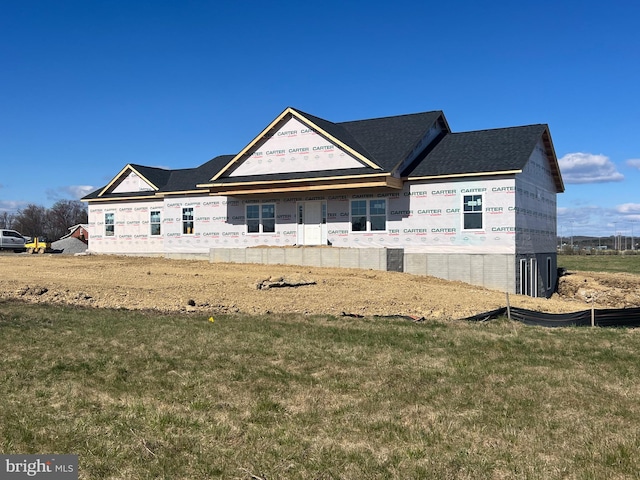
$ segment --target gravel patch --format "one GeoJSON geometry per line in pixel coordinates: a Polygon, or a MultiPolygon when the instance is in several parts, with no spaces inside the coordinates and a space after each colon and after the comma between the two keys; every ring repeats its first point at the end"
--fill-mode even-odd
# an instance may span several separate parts
{"type": "Polygon", "coordinates": [[[67,237],[69,238],[62,239],[52,243],[52,249],[60,253],[72,255],[86,252],[87,248],[87,244],[76,238],[72,237],[67,237]]]}

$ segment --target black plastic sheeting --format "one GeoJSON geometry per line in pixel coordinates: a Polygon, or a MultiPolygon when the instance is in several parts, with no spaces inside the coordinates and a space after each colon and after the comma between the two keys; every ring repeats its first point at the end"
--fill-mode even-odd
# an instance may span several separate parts
{"type": "MultiPolygon", "coordinates": [[[[592,326],[592,310],[588,310],[576,312],[559,314],[545,313],[514,307],[510,307],[511,319],[530,325],[550,327],[587,326],[592,326]]],[[[593,309],[594,325],[601,327],[640,327],[640,308],[624,308],[622,309],[593,309]]],[[[463,319],[469,321],[487,321],[501,317],[507,316],[507,308],[503,307],[492,311],[483,313],[463,319]]]]}

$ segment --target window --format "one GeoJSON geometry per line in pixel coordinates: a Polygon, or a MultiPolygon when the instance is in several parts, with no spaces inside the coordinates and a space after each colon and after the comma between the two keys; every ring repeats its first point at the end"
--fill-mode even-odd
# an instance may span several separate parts
{"type": "Polygon", "coordinates": [[[376,231],[386,231],[386,200],[382,199],[374,200],[353,200],[351,203],[351,231],[355,232],[376,231]]]}
{"type": "Polygon", "coordinates": [[[247,205],[246,211],[247,233],[275,233],[275,204],[254,204],[252,205],[247,205]]]}
{"type": "Polygon", "coordinates": [[[552,261],[551,257],[547,257],[546,261],[547,265],[547,290],[551,289],[552,287],[552,261]]]}
{"type": "Polygon", "coordinates": [[[463,222],[463,228],[466,230],[481,230],[483,227],[483,206],[482,195],[464,195],[463,200],[463,213],[464,217],[463,222]]]}
{"type": "Polygon", "coordinates": [[[105,213],[105,236],[114,236],[115,234],[115,224],[114,213],[105,213]]]}
{"type": "Polygon", "coordinates": [[[182,208],[182,222],[183,226],[182,233],[185,234],[194,234],[194,216],[193,207],[182,208]]]}
{"type": "Polygon", "coordinates": [[[161,211],[150,211],[150,233],[153,237],[161,234],[161,211]]]}
{"type": "Polygon", "coordinates": [[[371,231],[386,231],[386,200],[370,200],[370,215],[371,231]]]}

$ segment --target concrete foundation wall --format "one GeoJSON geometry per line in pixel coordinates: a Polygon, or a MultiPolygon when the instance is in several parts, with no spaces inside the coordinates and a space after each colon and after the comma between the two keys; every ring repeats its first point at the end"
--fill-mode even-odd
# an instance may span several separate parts
{"type": "Polygon", "coordinates": [[[312,247],[286,248],[270,247],[264,248],[257,247],[244,249],[232,248],[214,248],[210,250],[209,259],[211,263],[243,263],[278,264],[324,267],[357,268],[379,270],[387,270],[387,256],[388,250],[383,248],[362,248],[358,249],[333,247],[312,247]]]}
{"type": "Polygon", "coordinates": [[[161,255],[168,259],[181,260],[205,260],[203,261],[209,260],[209,254],[195,253],[179,253],[176,252],[172,253],[166,253],[161,255]]]}
{"type": "Polygon", "coordinates": [[[515,293],[516,280],[515,275],[515,254],[441,254],[419,253],[403,253],[401,249],[367,248],[311,247],[289,248],[268,247],[264,248],[257,247],[248,249],[228,248],[215,248],[210,250],[209,260],[213,263],[245,263],[276,264],[346,268],[355,268],[391,271],[401,271],[416,275],[427,275],[449,280],[462,282],[511,293],[515,293]]]}
{"type": "Polygon", "coordinates": [[[419,253],[404,253],[404,272],[419,275],[427,275],[448,280],[459,281],[492,289],[511,293],[515,293],[515,255],[507,254],[441,254],[419,253]]]}

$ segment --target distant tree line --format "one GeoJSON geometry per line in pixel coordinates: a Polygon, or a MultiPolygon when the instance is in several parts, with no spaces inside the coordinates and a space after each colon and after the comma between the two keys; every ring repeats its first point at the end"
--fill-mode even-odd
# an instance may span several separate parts
{"type": "Polygon", "coordinates": [[[30,204],[14,213],[0,212],[0,228],[16,230],[26,237],[42,236],[54,241],[67,234],[69,227],[79,224],[83,224],[88,222],[87,208],[80,200],[59,200],[50,209],[34,204],[30,204]]]}

